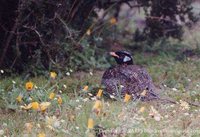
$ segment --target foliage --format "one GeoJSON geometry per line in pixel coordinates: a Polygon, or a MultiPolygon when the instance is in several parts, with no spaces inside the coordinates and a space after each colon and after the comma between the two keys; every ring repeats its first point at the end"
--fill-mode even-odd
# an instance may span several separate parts
{"type": "MultiPolygon", "coordinates": [[[[96,54],[97,49],[93,46],[89,45],[89,41],[85,40],[84,46],[82,43],[82,40],[85,36],[85,32],[90,24],[91,26],[91,17],[94,17],[94,12],[90,13],[94,2],[93,1],[81,2],[75,2],[72,0],[52,1],[54,0],[46,1],[36,1],[32,0],[28,1],[22,0],[18,1],[16,20],[15,18],[14,26],[16,26],[13,31],[15,32],[11,37],[13,38],[8,40],[8,44],[4,48],[3,53],[1,57],[0,66],[4,66],[10,69],[15,70],[19,72],[26,71],[36,71],[46,69],[53,69],[66,70],[66,68],[70,68],[76,66],[73,64],[78,63],[76,65],[80,66],[80,63],[86,63],[92,61],[87,57],[82,57],[87,54],[91,56],[95,54],[98,58],[102,57],[101,53],[96,54]],[[8,51],[12,53],[9,58],[5,58],[5,55],[8,51]],[[85,45],[90,46],[85,49],[85,45]],[[72,59],[75,62],[71,63],[72,59]]],[[[101,61],[95,60],[95,63],[99,66],[98,64],[105,63],[105,61],[101,61]]],[[[89,69],[91,64],[85,64],[88,66],[84,68],[89,69]]],[[[93,58],[93,68],[95,64],[93,58]]]]}
{"type": "Polygon", "coordinates": [[[184,0],[163,0],[165,1],[157,0],[148,0],[150,1],[145,1],[145,12],[147,16],[146,22],[147,26],[145,30],[145,33],[147,33],[149,37],[153,38],[154,39],[159,38],[163,36],[176,38],[181,39],[181,38],[183,34],[183,26],[191,26],[196,20],[197,22],[197,17],[194,16],[192,12],[192,7],[191,5],[192,1],[184,0]]]}
{"type": "MultiPolygon", "coordinates": [[[[174,0],[176,1],[162,1],[158,0],[154,1],[150,0],[146,1],[130,0],[106,1],[108,0],[83,0],[79,1],[67,0],[60,0],[56,1],[52,0],[47,1],[43,0],[36,1],[34,0],[16,0],[14,4],[9,1],[2,1],[2,11],[8,11],[3,13],[0,22],[2,23],[1,30],[2,39],[0,44],[4,46],[1,50],[0,63],[1,68],[7,68],[7,71],[13,70],[17,72],[33,72],[41,74],[41,71],[45,69],[65,70],[70,68],[77,69],[88,69],[104,67],[107,62],[105,59],[105,51],[100,48],[104,47],[96,45],[103,45],[103,42],[96,42],[95,39],[103,39],[103,41],[108,40],[109,36],[117,35],[108,28],[108,34],[104,36],[101,32],[105,30],[103,28],[116,25],[121,4],[126,4],[132,8],[143,8],[146,16],[146,27],[144,31],[144,40],[149,37],[153,38],[153,39],[164,36],[169,37],[181,38],[182,32],[182,27],[186,24],[191,24],[196,20],[191,11],[191,2],[186,0],[182,1],[174,0]],[[96,9],[104,9],[104,13],[102,18],[98,18],[96,9]],[[110,21],[106,21],[108,16],[112,16],[110,21]],[[9,15],[11,19],[7,19],[9,15]]],[[[111,46],[110,42],[107,46],[111,46]]]]}
{"type": "MultiPolygon", "coordinates": [[[[182,0],[128,0],[120,1],[116,2],[113,9],[114,9],[114,13],[113,13],[116,18],[118,18],[120,10],[120,6],[123,4],[127,4],[130,8],[130,9],[137,8],[142,8],[145,12],[145,18],[146,26],[142,33],[143,34],[139,34],[135,40],[145,40],[149,38],[152,39],[157,39],[163,37],[171,37],[181,39],[183,35],[183,27],[186,26],[191,27],[198,19],[198,15],[195,15],[192,10],[193,10],[192,3],[194,1],[182,0]]],[[[102,8],[108,7],[108,5],[114,4],[110,1],[103,1],[99,7],[102,8]]],[[[141,32],[137,30],[136,33],[140,33],[141,32]]]]}

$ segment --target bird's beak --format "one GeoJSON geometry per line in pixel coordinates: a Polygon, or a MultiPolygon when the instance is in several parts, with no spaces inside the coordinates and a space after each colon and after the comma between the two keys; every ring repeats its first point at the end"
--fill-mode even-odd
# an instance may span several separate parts
{"type": "Polygon", "coordinates": [[[114,52],[110,52],[110,54],[111,56],[119,58],[119,56],[114,52]]]}

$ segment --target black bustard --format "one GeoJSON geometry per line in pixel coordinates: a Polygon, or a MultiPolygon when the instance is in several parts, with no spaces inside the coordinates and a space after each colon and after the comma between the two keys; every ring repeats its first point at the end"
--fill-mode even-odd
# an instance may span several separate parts
{"type": "Polygon", "coordinates": [[[130,53],[126,51],[118,51],[116,52],[110,52],[110,55],[114,58],[118,65],[110,68],[105,71],[102,78],[102,84],[105,88],[105,92],[104,92],[106,95],[119,96],[123,97],[126,93],[127,94],[131,95],[133,99],[140,99],[143,101],[147,101],[155,99],[157,99],[158,96],[155,91],[156,89],[151,78],[146,69],[140,66],[136,65],[133,64],[133,59],[130,53]]]}

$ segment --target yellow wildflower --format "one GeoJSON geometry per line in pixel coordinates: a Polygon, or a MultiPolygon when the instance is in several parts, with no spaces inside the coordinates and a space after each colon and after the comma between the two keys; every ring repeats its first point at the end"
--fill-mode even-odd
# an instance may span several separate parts
{"type": "Polygon", "coordinates": [[[29,104],[24,106],[20,106],[21,108],[27,110],[32,108],[32,103],[29,104]]]}
{"type": "Polygon", "coordinates": [[[88,88],[88,86],[84,86],[83,91],[88,91],[89,86],[88,88]]]}
{"type": "Polygon", "coordinates": [[[31,82],[27,82],[25,85],[25,87],[27,91],[31,91],[33,88],[34,84],[31,82]]]}
{"type": "Polygon", "coordinates": [[[100,88],[96,96],[100,98],[102,96],[103,90],[101,89],[100,88]]]}
{"type": "Polygon", "coordinates": [[[29,133],[32,131],[33,125],[32,123],[25,123],[25,130],[29,133]]]}
{"type": "Polygon", "coordinates": [[[99,115],[102,109],[102,102],[99,100],[97,100],[94,105],[92,110],[98,115],[98,113],[99,115]]]}
{"type": "Polygon", "coordinates": [[[125,94],[124,101],[126,103],[131,99],[131,95],[127,94],[125,94]]]}
{"type": "Polygon", "coordinates": [[[45,133],[39,133],[37,137],[46,137],[45,133]]]}
{"type": "Polygon", "coordinates": [[[88,29],[86,32],[86,33],[88,36],[91,35],[91,29],[88,29]]]}
{"type": "Polygon", "coordinates": [[[40,111],[44,112],[51,104],[50,102],[42,102],[40,105],[40,111]]]}
{"type": "Polygon", "coordinates": [[[93,108],[94,109],[101,109],[102,107],[102,102],[99,100],[97,100],[94,105],[93,108]]]}
{"type": "Polygon", "coordinates": [[[20,103],[22,100],[23,96],[22,95],[17,95],[19,96],[15,99],[20,103]]]}
{"type": "Polygon", "coordinates": [[[70,114],[69,119],[71,122],[74,121],[75,121],[75,115],[71,115],[70,114]]]}
{"type": "Polygon", "coordinates": [[[94,120],[91,118],[89,118],[88,121],[88,128],[91,129],[94,127],[94,120]]]}
{"type": "Polygon", "coordinates": [[[59,95],[57,102],[58,100],[58,104],[61,105],[62,103],[62,99],[59,95]]]}
{"type": "Polygon", "coordinates": [[[143,90],[143,91],[140,95],[144,97],[145,96],[146,96],[147,91],[145,90],[143,90]]]}
{"type": "Polygon", "coordinates": [[[109,20],[110,24],[115,25],[117,23],[117,19],[113,17],[109,20]]]}
{"type": "Polygon", "coordinates": [[[190,108],[189,104],[185,101],[180,100],[180,105],[183,111],[184,110],[189,110],[190,108]]]}
{"type": "Polygon", "coordinates": [[[55,79],[57,75],[57,73],[55,72],[50,72],[50,78],[55,79]]]}
{"type": "Polygon", "coordinates": [[[52,91],[49,96],[49,99],[52,99],[50,100],[54,99],[55,95],[54,91],[53,93],[52,91]]]}
{"type": "Polygon", "coordinates": [[[141,107],[139,110],[139,113],[143,113],[145,111],[145,107],[141,107]]]}
{"type": "Polygon", "coordinates": [[[33,102],[31,103],[32,105],[32,109],[35,110],[39,110],[39,103],[37,102],[33,102]]]}

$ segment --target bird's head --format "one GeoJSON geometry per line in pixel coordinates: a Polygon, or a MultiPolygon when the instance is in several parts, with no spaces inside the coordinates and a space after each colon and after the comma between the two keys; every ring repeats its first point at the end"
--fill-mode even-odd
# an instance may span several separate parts
{"type": "Polygon", "coordinates": [[[133,64],[133,60],[131,54],[129,52],[125,51],[118,51],[116,52],[110,52],[110,55],[115,58],[116,62],[120,65],[124,65],[124,64],[128,65],[132,65],[133,64]]]}

